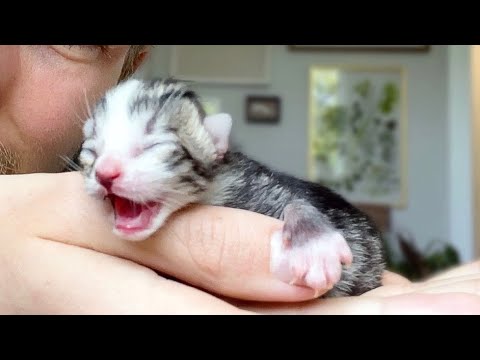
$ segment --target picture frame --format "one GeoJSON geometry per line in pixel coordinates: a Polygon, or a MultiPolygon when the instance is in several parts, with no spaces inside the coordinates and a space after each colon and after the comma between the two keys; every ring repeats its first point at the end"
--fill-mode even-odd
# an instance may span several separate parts
{"type": "Polygon", "coordinates": [[[281,117],[281,100],[279,96],[271,95],[251,95],[246,97],[245,104],[245,109],[247,122],[251,123],[264,124],[275,124],[279,122],[281,117]]]}
{"type": "Polygon", "coordinates": [[[381,67],[357,65],[315,65],[310,68],[309,108],[309,123],[308,176],[311,181],[322,183],[336,191],[354,203],[387,206],[394,208],[404,208],[407,203],[407,149],[406,145],[407,125],[407,72],[403,66],[387,66],[381,67]]]}
{"type": "Polygon", "coordinates": [[[292,51],[297,51],[301,52],[310,51],[320,51],[357,52],[412,52],[425,53],[430,50],[431,45],[288,45],[288,48],[292,51]]]}
{"type": "Polygon", "coordinates": [[[171,50],[170,67],[169,71],[170,75],[176,78],[201,84],[216,85],[214,84],[259,85],[268,85],[271,80],[271,45],[172,45],[171,50]]]}

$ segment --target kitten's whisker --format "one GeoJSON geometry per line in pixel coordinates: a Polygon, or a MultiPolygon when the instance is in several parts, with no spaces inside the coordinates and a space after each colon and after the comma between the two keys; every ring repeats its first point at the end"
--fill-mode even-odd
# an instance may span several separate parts
{"type": "MultiPolygon", "coordinates": [[[[162,193],[163,193],[177,194],[184,195],[185,192],[179,191],[180,190],[168,189],[162,189],[162,193]]],[[[152,183],[152,188],[154,184],[155,183],[152,183]]]]}
{"type": "Polygon", "coordinates": [[[165,206],[171,209],[179,209],[185,207],[186,203],[184,202],[170,201],[166,201],[165,203],[164,201],[164,206],[165,206]]]}
{"type": "Polygon", "coordinates": [[[83,129],[83,127],[86,121],[87,120],[83,118],[78,114],[79,113],[75,111],[75,114],[74,112],[76,119],[75,124],[81,129],[83,129]]]}
{"type": "Polygon", "coordinates": [[[88,112],[88,116],[91,118],[93,117],[92,114],[92,113],[88,99],[86,91],[86,88],[84,88],[84,92],[83,90],[85,102],[87,111],[88,112]]]}
{"type": "Polygon", "coordinates": [[[165,200],[164,199],[164,204],[169,205],[173,205],[177,207],[183,207],[187,202],[187,201],[180,199],[171,197],[165,200]]]}
{"type": "Polygon", "coordinates": [[[82,170],[81,166],[77,164],[71,159],[67,156],[63,155],[59,155],[59,156],[65,163],[67,167],[67,171],[69,169],[75,171],[82,171],[82,170]]]}

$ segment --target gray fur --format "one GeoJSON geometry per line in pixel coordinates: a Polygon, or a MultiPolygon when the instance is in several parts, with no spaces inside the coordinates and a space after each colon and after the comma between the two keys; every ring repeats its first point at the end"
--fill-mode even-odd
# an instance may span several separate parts
{"type": "Polygon", "coordinates": [[[222,162],[217,165],[214,178],[208,192],[204,194],[203,203],[242,209],[255,212],[286,221],[285,230],[295,233],[294,239],[300,244],[312,238],[314,233],[329,229],[338,231],[344,236],[351,249],[353,256],[353,262],[351,267],[344,269],[341,281],[324,297],[352,295],[358,295],[380,286],[382,274],[385,268],[381,238],[379,233],[369,218],[337,194],[318,184],[312,183],[272,170],[238,152],[228,154],[222,162]],[[290,214],[284,219],[284,209],[291,208],[290,214]]]}

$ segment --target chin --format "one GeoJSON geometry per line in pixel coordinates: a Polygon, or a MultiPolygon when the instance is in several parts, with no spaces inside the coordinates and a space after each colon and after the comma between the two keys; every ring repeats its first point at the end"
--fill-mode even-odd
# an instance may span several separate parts
{"type": "Polygon", "coordinates": [[[111,216],[112,232],[117,238],[134,242],[140,242],[149,238],[157,232],[164,224],[167,219],[176,209],[170,205],[166,205],[163,198],[157,198],[154,200],[140,202],[138,199],[147,198],[146,194],[138,194],[132,193],[119,186],[114,186],[108,192],[103,186],[99,185],[96,181],[87,179],[86,184],[87,193],[97,199],[102,201],[108,199],[111,205],[111,216]]]}
{"type": "Polygon", "coordinates": [[[151,216],[147,224],[141,226],[135,227],[130,227],[117,224],[114,219],[113,234],[117,237],[127,241],[138,242],[145,241],[157,232],[164,225],[166,221],[173,211],[160,206],[159,204],[160,208],[156,214],[151,216]]]}

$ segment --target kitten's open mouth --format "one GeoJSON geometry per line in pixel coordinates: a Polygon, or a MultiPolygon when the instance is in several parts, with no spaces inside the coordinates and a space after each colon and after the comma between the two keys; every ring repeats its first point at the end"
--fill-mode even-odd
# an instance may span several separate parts
{"type": "Polygon", "coordinates": [[[136,203],[131,200],[117,196],[118,195],[110,194],[107,196],[110,200],[114,211],[115,228],[119,231],[127,235],[131,235],[145,230],[149,228],[153,219],[159,212],[161,208],[161,203],[149,202],[144,204],[136,203]]]}

